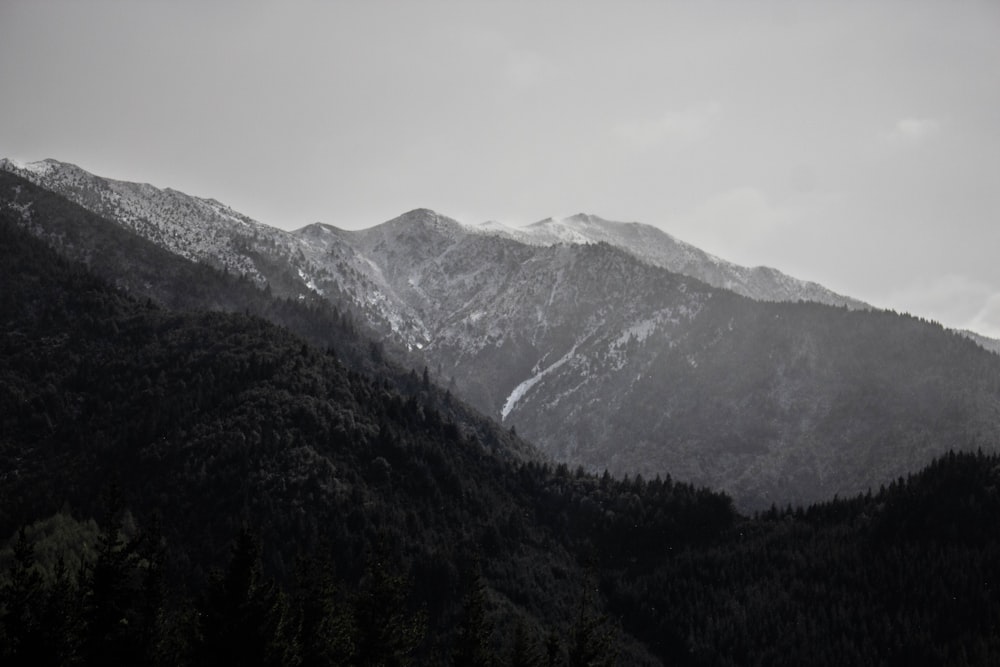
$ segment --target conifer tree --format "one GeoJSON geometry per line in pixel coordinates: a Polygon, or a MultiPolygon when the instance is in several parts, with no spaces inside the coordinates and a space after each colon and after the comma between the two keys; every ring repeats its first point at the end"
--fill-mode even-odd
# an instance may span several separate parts
{"type": "Polygon", "coordinates": [[[105,492],[105,510],[101,523],[97,558],[87,572],[84,594],[84,635],[83,648],[85,661],[94,664],[134,664],[143,661],[144,653],[139,626],[138,559],[136,550],[139,543],[137,539],[126,540],[122,527],[125,513],[123,499],[117,486],[113,485],[105,492]]]}
{"type": "Polygon", "coordinates": [[[335,582],[330,561],[307,558],[300,561],[296,571],[298,594],[296,598],[298,642],[302,667],[316,667],[335,664],[349,664],[354,652],[352,636],[353,632],[353,621],[349,608],[341,602],[341,594],[335,582]]]}
{"type": "Polygon", "coordinates": [[[382,546],[369,559],[360,589],[354,597],[353,606],[354,644],[355,652],[353,664],[363,667],[401,667],[412,663],[414,652],[423,640],[425,629],[425,621],[422,614],[408,611],[408,587],[405,579],[401,576],[391,573],[388,555],[382,546]]]}
{"type": "Polygon", "coordinates": [[[485,586],[477,562],[466,575],[466,591],[462,601],[462,613],[459,623],[458,634],[453,656],[453,664],[457,667],[465,665],[489,665],[492,661],[492,652],[490,646],[491,630],[486,618],[486,597],[485,586]]]}
{"type": "Polygon", "coordinates": [[[510,667],[540,667],[541,661],[536,644],[529,636],[524,620],[519,618],[516,623],[512,641],[508,663],[510,667]]]}
{"type": "Polygon", "coordinates": [[[43,623],[44,595],[41,576],[36,567],[34,546],[27,538],[25,529],[22,525],[18,533],[17,541],[14,546],[14,558],[9,568],[7,582],[0,590],[0,609],[2,624],[0,639],[0,655],[6,665],[26,665],[39,664],[45,652],[45,635],[43,623]]]}
{"type": "Polygon", "coordinates": [[[298,653],[288,625],[288,612],[284,599],[274,582],[263,578],[259,561],[260,545],[255,536],[244,527],[234,543],[231,561],[225,573],[215,575],[200,606],[200,634],[195,650],[196,663],[206,665],[226,664],[253,665],[298,665],[298,653]]]}
{"type": "Polygon", "coordinates": [[[588,584],[582,595],[574,624],[570,631],[568,650],[568,667],[609,667],[615,664],[615,644],[612,630],[607,627],[607,619],[602,615],[595,614],[591,608],[592,603],[588,584]]]}

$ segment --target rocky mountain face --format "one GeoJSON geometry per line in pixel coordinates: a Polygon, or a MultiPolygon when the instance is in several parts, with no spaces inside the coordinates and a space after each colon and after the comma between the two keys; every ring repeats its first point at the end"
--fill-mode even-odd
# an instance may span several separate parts
{"type": "Polygon", "coordinates": [[[864,305],[767,269],[742,269],[711,257],[652,228],[583,216],[512,231],[493,226],[473,229],[429,210],[416,210],[369,230],[347,231],[318,223],[290,233],[260,225],[213,202],[144,186],[106,181],[70,166],[51,162],[20,167],[1,165],[139,232],[174,252],[240,272],[286,296],[348,300],[372,327],[423,356],[433,378],[530,440],[556,460],[619,474],[666,475],[726,490],[745,508],[806,501],[863,492],[918,468],[953,446],[993,449],[1000,436],[1000,358],[938,325],[900,315],[851,309],[864,305]],[[754,301],[720,285],[763,299],[754,301]],[[835,305],[797,302],[812,298],[835,305]]]}
{"type": "Polygon", "coordinates": [[[441,376],[452,377],[460,394],[526,436],[552,457],[591,469],[649,476],[665,473],[726,490],[747,507],[859,493],[914,470],[958,440],[990,448],[1000,432],[1000,360],[958,335],[916,318],[809,303],[779,303],[755,301],[637,260],[632,254],[603,242],[583,245],[528,245],[494,235],[468,234],[458,223],[428,211],[416,211],[364,232],[339,232],[341,238],[378,269],[387,294],[408,304],[427,335],[422,352],[441,376]]]}

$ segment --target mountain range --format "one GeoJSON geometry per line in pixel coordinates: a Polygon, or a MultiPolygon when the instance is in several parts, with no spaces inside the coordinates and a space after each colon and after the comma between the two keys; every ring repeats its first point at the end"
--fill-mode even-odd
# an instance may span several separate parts
{"type": "Polygon", "coordinates": [[[766,301],[810,301],[853,308],[870,308],[864,302],[837,294],[816,283],[797,279],[772,268],[761,266],[750,268],[733,264],[677,239],[656,227],[636,222],[625,223],[606,220],[594,215],[580,213],[561,220],[548,218],[522,228],[514,228],[494,222],[483,223],[478,228],[485,232],[500,235],[533,245],[580,244],[606,243],[622,249],[647,263],[698,279],[710,285],[726,289],[754,299],[766,301]]]}
{"type": "MultiPolygon", "coordinates": [[[[215,201],[143,185],[100,178],[74,166],[50,160],[22,166],[5,160],[0,166],[111,220],[172,253],[230,271],[276,295],[303,301],[319,298],[335,304],[378,335],[412,365],[426,365],[431,378],[535,444],[546,456],[597,472],[649,476],[664,474],[727,491],[744,507],[807,502],[865,491],[920,467],[944,451],[944,442],[991,449],[1000,430],[999,357],[939,325],[896,313],[872,311],[862,303],[770,269],[736,267],[645,225],[612,222],[584,214],[514,230],[492,223],[473,227],[421,208],[371,228],[354,232],[318,223],[290,233],[256,222],[215,201]]],[[[23,208],[26,224],[44,237],[46,221],[30,217],[30,202],[15,198],[7,204],[23,208]]],[[[99,248],[81,254],[99,264],[99,248]]]]}
{"type": "MultiPolygon", "coordinates": [[[[1000,654],[1000,609],[994,583],[1000,575],[1000,455],[950,450],[996,450],[997,358],[958,334],[915,318],[821,304],[760,302],[647,263],[608,243],[533,245],[466,229],[432,211],[416,211],[374,229],[354,233],[318,225],[269,243],[267,227],[236,234],[174,234],[243,254],[245,266],[214,257],[195,262],[128,227],[9,172],[0,175],[0,663],[21,664],[539,665],[926,664],[992,665],[1000,654]],[[741,515],[726,494],[682,483],[674,472],[612,475],[549,462],[518,436],[541,400],[573,411],[558,425],[569,442],[611,417],[609,440],[623,455],[636,452],[637,432],[656,437],[645,457],[694,441],[719,457],[774,462],[760,451],[798,420],[812,450],[789,441],[786,459],[826,456],[829,472],[860,484],[888,473],[884,463],[933,457],[869,492],[741,515]],[[508,363],[548,350],[557,359],[509,372],[512,392],[496,391],[497,424],[461,401],[462,385],[489,391],[508,363]],[[345,266],[303,276],[308,257],[324,258],[323,246],[345,266]],[[638,405],[602,406],[619,392],[638,405]],[[627,420],[656,418],[666,434],[627,420]],[[456,372],[473,363],[446,389],[445,363],[456,372]],[[472,301],[445,307],[446,293],[472,301]],[[350,291],[367,285],[381,296],[350,291]]],[[[171,197],[227,224],[214,205],[171,197]]],[[[677,459],[712,464],[696,446],[677,459]]],[[[778,461],[786,471],[809,470],[798,460],[778,461]]]]}

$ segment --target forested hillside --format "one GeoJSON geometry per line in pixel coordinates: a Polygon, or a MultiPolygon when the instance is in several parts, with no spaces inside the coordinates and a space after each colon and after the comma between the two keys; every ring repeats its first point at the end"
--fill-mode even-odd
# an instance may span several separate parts
{"type": "MultiPolygon", "coordinates": [[[[199,591],[211,583],[210,569],[226,564],[230,542],[247,526],[261,540],[264,571],[289,586],[301,558],[321,558],[355,596],[375,558],[381,574],[407,577],[414,589],[408,598],[413,615],[424,619],[419,641],[407,649],[424,660],[440,661],[452,651],[464,594],[462,570],[479,568],[488,584],[492,611],[507,625],[522,617],[534,643],[572,623],[588,579],[584,564],[557,537],[562,520],[543,496],[562,493],[560,478],[538,464],[511,465],[504,432],[485,439],[443,417],[449,399],[414,374],[414,395],[402,397],[386,378],[347,371],[332,352],[317,349],[258,317],[213,313],[176,313],[130,299],[7,224],[3,230],[4,331],[0,401],[3,429],[0,531],[7,534],[42,519],[69,527],[106,514],[102,493],[115,486],[126,500],[130,526],[158,525],[164,579],[180,591],[199,591]]],[[[665,502],[701,505],[708,521],[688,517],[697,533],[725,524],[733,518],[727,498],[674,484],[665,502]]],[[[608,530],[631,519],[609,507],[608,530]]],[[[595,594],[585,608],[596,617],[603,603],[595,594]]],[[[623,644],[640,658],[646,652],[628,639],[623,644]]],[[[508,640],[497,635],[498,651],[508,640]]],[[[93,582],[89,571],[79,583],[93,582]]]]}
{"type": "Polygon", "coordinates": [[[79,264],[68,262],[6,220],[0,226],[0,427],[0,533],[8,537],[0,599],[0,653],[5,664],[488,664],[992,664],[1000,655],[1000,604],[994,590],[1000,574],[1000,459],[978,454],[948,455],[924,472],[868,496],[740,518],[727,497],[661,477],[616,479],[509,457],[499,434],[493,442],[447,417],[447,397],[415,374],[411,394],[402,396],[389,378],[348,370],[333,346],[317,348],[288,331],[252,315],[169,311],[110,287],[79,264]]]}

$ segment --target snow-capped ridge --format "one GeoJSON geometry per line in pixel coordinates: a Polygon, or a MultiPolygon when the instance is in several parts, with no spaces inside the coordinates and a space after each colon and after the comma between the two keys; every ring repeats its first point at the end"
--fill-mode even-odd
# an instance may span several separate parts
{"type": "Polygon", "coordinates": [[[594,214],[580,212],[565,218],[550,217],[520,228],[499,228],[483,229],[480,233],[491,233],[533,245],[582,244],[606,243],[624,250],[643,262],[698,279],[713,286],[729,290],[757,300],[770,301],[812,301],[855,308],[869,308],[865,303],[833,292],[816,283],[797,279],[770,267],[745,267],[734,264],[678,239],[657,227],[637,222],[621,222],[608,220],[594,214]]]}
{"type": "Polygon", "coordinates": [[[50,158],[32,162],[23,162],[9,158],[0,159],[0,168],[16,173],[19,171],[28,174],[44,175],[55,169],[59,162],[50,158]]]}

